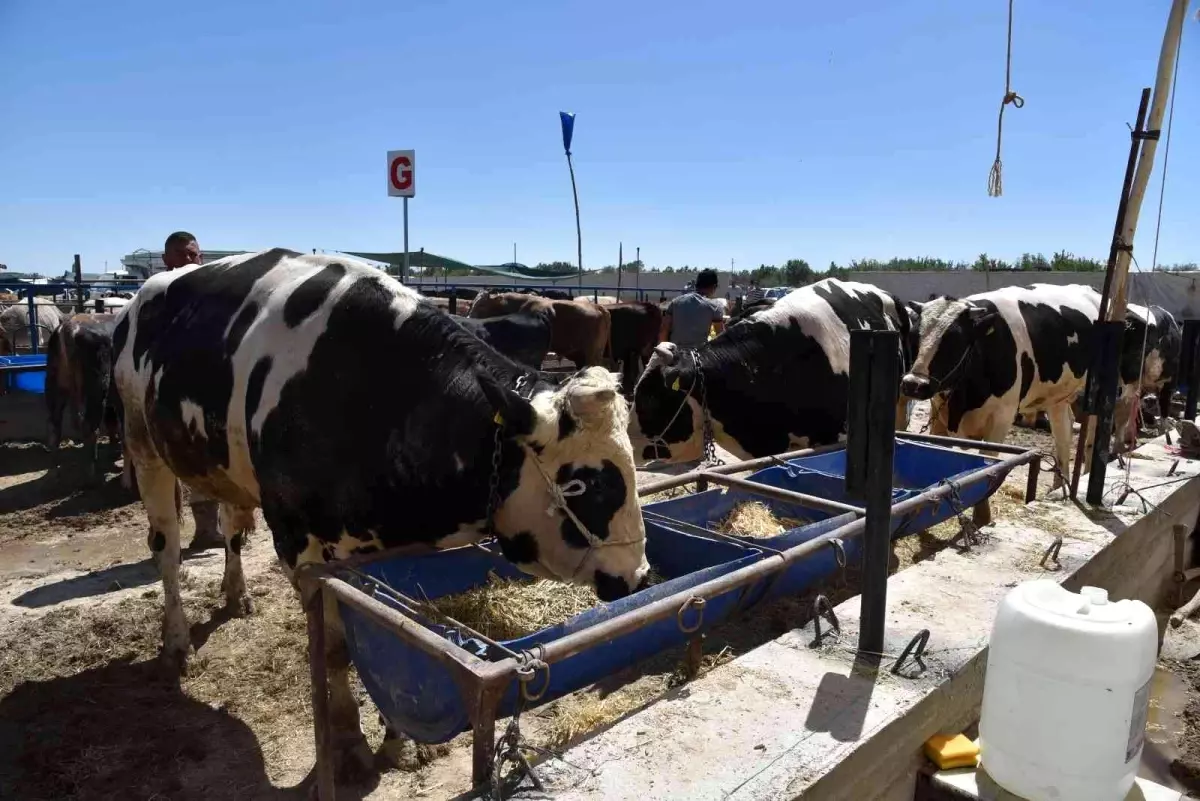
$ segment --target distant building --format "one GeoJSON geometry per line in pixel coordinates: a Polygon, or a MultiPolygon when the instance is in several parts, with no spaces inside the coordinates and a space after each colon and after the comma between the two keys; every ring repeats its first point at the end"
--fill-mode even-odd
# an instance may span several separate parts
{"type": "MultiPolygon", "coordinates": [[[[152,251],[144,249],[139,249],[123,257],[120,262],[128,273],[142,279],[166,269],[162,261],[163,251],[159,250],[152,251]]],[[[224,257],[246,253],[245,249],[228,251],[203,249],[202,254],[202,265],[224,257]]]]}

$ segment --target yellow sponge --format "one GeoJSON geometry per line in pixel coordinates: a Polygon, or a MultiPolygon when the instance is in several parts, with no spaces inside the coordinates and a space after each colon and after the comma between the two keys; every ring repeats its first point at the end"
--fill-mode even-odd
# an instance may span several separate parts
{"type": "Polygon", "coordinates": [[[975,767],[979,754],[979,748],[977,744],[962,734],[951,736],[939,734],[930,738],[924,745],[924,750],[927,756],[942,770],[975,767]]]}

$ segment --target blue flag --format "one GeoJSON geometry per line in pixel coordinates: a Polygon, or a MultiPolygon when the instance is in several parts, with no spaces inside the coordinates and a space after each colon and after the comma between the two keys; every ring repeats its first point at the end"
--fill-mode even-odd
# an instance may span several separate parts
{"type": "Polygon", "coordinates": [[[575,119],[575,113],[563,112],[560,111],[560,119],[561,123],[564,148],[567,154],[570,155],[571,144],[575,119]]]}

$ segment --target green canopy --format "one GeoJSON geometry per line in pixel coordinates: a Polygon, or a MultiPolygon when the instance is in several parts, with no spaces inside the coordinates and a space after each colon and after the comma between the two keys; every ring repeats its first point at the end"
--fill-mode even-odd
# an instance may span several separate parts
{"type": "MultiPolygon", "coordinates": [[[[527,279],[553,281],[579,276],[579,271],[574,271],[534,269],[518,263],[510,263],[492,266],[480,265],[471,265],[421,250],[408,253],[410,266],[430,270],[475,270],[515,279],[527,279]]],[[[350,255],[387,264],[399,270],[403,265],[405,255],[401,252],[365,252],[341,251],[350,255]]]]}

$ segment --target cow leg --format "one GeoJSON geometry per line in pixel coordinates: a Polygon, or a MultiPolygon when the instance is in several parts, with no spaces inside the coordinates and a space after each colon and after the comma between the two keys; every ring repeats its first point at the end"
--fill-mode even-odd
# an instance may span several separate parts
{"type": "Polygon", "coordinates": [[[222,502],[219,506],[219,527],[225,543],[225,567],[222,588],[228,610],[239,617],[253,612],[253,605],[245,583],[241,555],[247,532],[254,529],[253,509],[236,507],[222,502]]]}
{"type": "Polygon", "coordinates": [[[138,469],[139,487],[150,525],[148,540],[151,553],[162,578],[164,597],[163,642],[163,660],[184,672],[190,647],[190,636],[181,596],[180,575],[181,568],[180,535],[181,502],[178,483],[174,475],[160,459],[140,461],[138,469]]]}
{"type": "Polygon", "coordinates": [[[68,394],[59,385],[58,360],[52,358],[47,361],[47,370],[45,384],[45,397],[47,405],[48,419],[48,427],[47,448],[56,456],[62,440],[62,423],[68,394]]]}
{"type": "Polygon", "coordinates": [[[1054,452],[1056,469],[1051,487],[1051,491],[1063,485],[1063,477],[1070,474],[1071,466],[1071,446],[1073,431],[1073,423],[1070,405],[1064,402],[1056,404],[1047,411],[1047,416],[1050,422],[1051,433],[1054,441],[1054,452]]]}
{"type": "MultiPolygon", "coordinates": [[[[355,783],[374,770],[374,756],[361,729],[358,703],[350,687],[349,676],[350,661],[343,625],[336,600],[329,593],[323,593],[325,632],[325,657],[329,698],[328,708],[331,744],[339,782],[355,783]]],[[[304,597],[304,603],[309,603],[309,597],[304,597]]]]}

